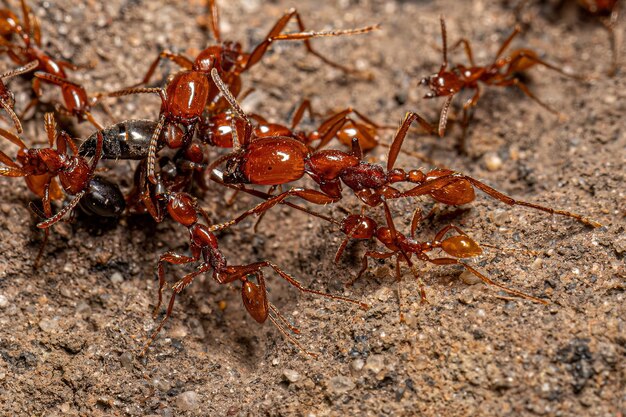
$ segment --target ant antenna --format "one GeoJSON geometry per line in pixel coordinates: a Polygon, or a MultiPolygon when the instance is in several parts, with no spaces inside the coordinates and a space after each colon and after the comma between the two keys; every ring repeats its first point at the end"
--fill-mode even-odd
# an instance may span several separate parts
{"type": "Polygon", "coordinates": [[[218,88],[230,105],[240,118],[242,118],[247,124],[251,124],[251,123],[248,117],[228,88],[221,78],[215,66],[211,71],[211,76],[214,82],[218,88]]]}

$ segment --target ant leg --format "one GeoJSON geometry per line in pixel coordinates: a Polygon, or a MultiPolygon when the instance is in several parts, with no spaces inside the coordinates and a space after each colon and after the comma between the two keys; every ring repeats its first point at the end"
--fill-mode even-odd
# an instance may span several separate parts
{"type": "Polygon", "coordinates": [[[17,177],[26,175],[26,173],[22,171],[18,164],[2,151],[0,149],[0,162],[7,166],[5,167],[0,167],[0,175],[4,176],[17,177]],[[10,172],[17,174],[15,175],[6,175],[10,172]],[[25,175],[16,175],[23,173],[25,175]]]}
{"type": "MultiPolygon", "coordinates": [[[[256,234],[258,230],[258,227],[260,223],[266,215],[267,211],[263,211],[263,212],[259,214],[257,219],[253,227],[253,230],[256,234]]],[[[271,186],[267,193],[268,195],[272,196],[274,192],[279,186],[274,185],[272,186],[271,186]]],[[[282,191],[282,186],[281,188],[281,193],[282,191]]]]}
{"type": "Polygon", "coordinates": [[[448,231],[452,230],[456,231],[460,235],[469,237],[467,234],[458,227],[450,224],[446,226],[437,233],[433,240],[436,241],[441,241],[443,237],[448,231]]]}
{"type": "Polygon", "coordinates": [[[515,205],[528,207],[552,214],[562,215],[563,216],[572,218],[586,225],[596,228],[602,226],[600,223],[578,214],[566,211],[554,209],[536,204],[518,200],[512,198],[492,188],[480,181],[468,176],[459,177],[471,182],[470,183],[474,186],[493,198],[511,206],[515,205]]]}
{"type": "Polygon", "coordinates": [[[513,32],[509,35],[509,36],[502,44],[496,54],[494,58],[494,62],[497,60],[508,47],[515,37],[521,32],[521,28],[519,25],[515,25],[513,32]]]}
{"type": "Polygon", "coordinates": [[[330,66],[341,70],[347,73],[354,73],[355,70],[334,62],[324,56],[312,48],[310,44],[309,39],[317,37],[329,37],[367,33],[378,28],[378,25],[354,29],[314,32],[316,31],[306,31],[305,27],[299,14],[295,9],[291,9],[277,21],[266,37],[252,52],[245,63],[244,70],[247,70],[254,65],[258,63],[269,47],[274,41],[285,40],[303,40],[308,53],[312,54],[320,59],[326,64],[330,66]],[[292,17],[295,17],[301,33],[280,34],[292,17]]]}
{"type": "Polygon", "coordinates": [[[434,129],[432,125],[415,112],[407,112],[403,121],[396,133],[388,155],[387,170],[389,171],[393,169],[404,140],[409,129],[412,123],[416,121],[425,129],[430,133],[434,133],[434,129]]]}
{"type": "Polygon", "coordinates": [[[346,282],[345,286],[348,287],[353,285],[363,274],[367,270],[368,266],[368,258],[377,259],[387,259],[395,255],[395,252],[385,252],[371,251],[367,251],[362,258],[362,266],[358,273],[356,277],[346,282]]]}
{"type": "Polygon", "coordinates": [[[448,64],[447,49],[447,34],[444,16],[442,14],[440,17],[440,21],[442,40],[442,64],[439,72],[441,73],[446,69],[448,64]]]}
{"type": "Polygon", "coordinates": [[[314,358],[318,358],[318,355],[307,350],[292,336],[283,328],[284,324],[292,333],[299,334],[300,332],[297,328],[293,327],[284,317],[272,303],[268,303],[270,310],[279,320],[278,322],[272,315],[273,314],[268,314],[268,317],[281,333],[287,339],[299,349],[306,354],[314,358]]]}
{"type": "Polygon", "coordinates": [[[13,133],[1,128],[0,129],[0,135],[8,140],[12,143],[16,145],[21,149],[26,149],[27,147],[25,143],[23,142],[21,138],[13,133]]]}
{"type": "Polygon", "coordinates": [[[304,200],[314,204],[323,205],[333,203],[337,201],[337,199],[333,198],[322,192],[314,190],[301,188],[293,188],[276,196],[272,197],[243,213],[235,219],[219,225],[214,225],[209,228],[210,231],[215,231],[238,224],[247,217],[253,214],[258,215],[268,210],[278,204],[283,202],[287,198],[291,196],[296,196],[304,200]]]}
{"type": "Polygon", "coordinates": [[[292,130],[295,129],[302,119],[305,111],[308,111],[310,119],[314,118],[314,113],[312,109],[311,103],[309,99],[303,99],[301,103],[296,110],[293,117],[291,127],[292,130]]]}
{"type": "Polygon", "coordinates": [[[477,84],[475,88],[475,92],[473,96],[464,103],[463,108],[463,119],[461,123],[462,125],[462,134],[459,139],[458,146],[461,153],[466,153],[466,148],[467,130],[469,125],[470,113],[469,113],[471,108],[476,106],[481,94],[480,86],[477,84]]]}
{"type": "Polygon", "coordinates": [[[185,264],[197,261],[200,258],[196,257],[191,257],[183,255],[178,254],[172,251],[168,251],[160,256],[157,266],[158,275],[159,279],[159,283],[158,302],[153,311],[153,316],[156,316],[162,303],[162,293],[166,284],[164,266],[166,262],[170,264],[177,265],[185,264]]]}
{"type": "MultiPolygon", "coordinates": [[[[52,212],[50,194],[50,180],[48,180],[44,187],[42,202],[45,217],[48,218],[52,216],[52,212]]],[[[38,252],[33,265],[33,269],[38,269],[39,265],[44,253],[45,248],[47,244],[49,237],[50,231],[47,227],[44,231],[44,236],[42,241],[38,252]]]]}
{"type": "Polygon", "coordinates": [[[193,62],[186,57],[180,54],[174,53],[168,50],[163,50],[153,62],[149,68],[147,72],[142,81],[141,81],[131,87],[136,87],[147,84],[153,76],[156,69],[162,58],[163,59],[167,59],[175,63],[179,66],[187,70],[191,70],[193,67],[193,62]]]}
{"type": "Polygon", "coordinates": [[[464,50],[471,66],[476,66],[475,61],[474,63],[473,55],[471,47],[470,42],[469,40],[465,38],[461,38],[449,49],[453,50],[459,46],[463,44],[464,50]]]}
{"type": "Polygon", "coordinates": [[[222,43],[221,38],[219,23],[219,13],[216,0],[208,0],[209,11],[210,19],[210,25],[213,36],[217,44],[222,43]]]}
{"type": "Polygon", "coordinates": [[[537,303],[547,304],[550,302],[530,295],[520,291],[509,288],[492,280],[474,268],[465,263],[453,258],[440,258],[430,259],[424,255],[427,261],[436,265],[459,265],[461,266],[476,276],[488,285],[494,286],[512,295],[527,299],[537,303]]]}
{"type": "Polygon", "coordinates": [[[203,264],[197,270],[186,275],[172,287],[173,292],[170,298],[166,312],[164,317],[155,331],[151,335],[150,339],[144,347],[140,355],[140,356],[144,356],[149,348],[156,338],[171,315],[177,295],[181,293],[186,287],[192,283],[195,277],[211,269],[211,266],[207,264],[203,264]]]}
{"type": "Polygon", "coordinates": [[[399,307],[399,315],[400,323],[405,323],[405,320],[403,312],[402,303],[402,290],[401,286],[402,278],[400,266],[400,257],[396,255],[396,277],[398,297],[399,307]]]}
{"type": "Polygon", "coordinates": [[[534,65],[540,65],[552,70],[564,76],[582,81],[587,81],[588,78],[574,74],[568,73],[562,69],[539,58],[534,51],[526,49],[520,49],[514,51],[508,59],[508,66],[505,72],[504,77],[509,76],[529,68],[534,65]]]}

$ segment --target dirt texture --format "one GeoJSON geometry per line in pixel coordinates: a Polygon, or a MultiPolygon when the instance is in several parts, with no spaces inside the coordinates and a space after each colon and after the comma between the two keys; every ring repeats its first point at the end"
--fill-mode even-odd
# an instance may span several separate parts
{"type": "MultiPolygon", "coordinates": [[[[548,306],[509,296],[498,290],[467,278],[460,267],[417,266],[426,285],[427,303],[421,303],[418,284],[405,267],[400,288],[405,322],[401,323],[393,262],[370,262],[370,268],[352,289],[343,285],[357,274],[365,249],[384,249],[375,243],[352,242],[338,265],[332,261],[343,234],[324,222],[282,206],[270,211],[255,234],[252,219],[219,235],[220,247],[233,265],[269,259],[312,288],[363,300],[370,309],[300,293],[268,270],[271,302],[302,331],[297,340],[320,357],[313,359],[300,352],[269,323],[260,326],[244,310],[238,285],[217,285],[209,275],[200,277],[179,297],[173,316],[146,357],[138,356],[157,322],[150,315],[157,299],[156,260],[165,250],[187,251],[187,230],[168,221],[156,225],[147,217],[128,217],[107,224],[79,214],[74,223],[55,226],[40,270],[32,268],[41,237],[28,203],[36,200],[20,178],[0,178],[0,414],[26,416],[345,416],[481,415],[618,416],[626,413],[626,315],[624,255],[626,251],[624,176],[626,160],[626,82],[623,66],[614,78],[602,76],[610,61],[609,39],[603,26],[571,5],[555,11],[554,4],[530,2],[522,17],[531,22],[512,46],[533,48],[544,58],[575,73],[600,75],[590,82],[580,82],[544,68],[531,69],[526,81],[536,94],[568,117],[562,121],[513,88],[487,88],[476,108],[467,136],[467,154],[461,156],[455,147],[462,130],[452,123],[444,139],[410,133],[403,148],[426,154],[440,164],[475,177],[516,198],[582,213],[605,225],[595,230],[568,219],[523,208],[511,208],[480,193],[472,205],[440,209],[417,230],[420,239],[429,240],[447,223],[458,225],[478,242],[497,246],[505,250],[490,249],[469,263],[505,286],[550,300],[548,306]]],[[[441,100],[425,100],[418,79],[437,71],[441,62],[439,16],[445,14],[451,43],[462,36],[472,40],[476,61],[488,64],[513,27],[515,1],[276,1],[219,1],[223,38],[241,41],[246,49],[258,43],[287,8],[296,6],[309,29],[345,28],[381,23],[382,30],[367,35],[314,41],[316,48],[339,62],[373,73],[370,81],[349,76],[322,63],[296,43],[276,44],[259,65],[244,75],[245,85],[256,89],[243,103],[245,109],[285,123],[301,99],[309,98],[320,113],[353,106],[379,123],[396,126],[409,109],[436,120],[441,100]]],[[[92,92],[115,90],[138,82],[161,49],[170,49],[192,57],[212,41],[196,22],[205,10],[201,1],[54,1],[29,2],[42,22],[44,45],[50,52],[84,67],[71,74],[92,92]]],[[[232,193],[214,185],[200,200],[215,222],[228,220],[257,202],[239,195],[231,207],[225,202],[232,193]]],[[[129,97],[108,101],[116,121],[140,117],[156,119],[160,107],[156,97],[129,97]]],[[[398,229],[408,234],[413,208],[431,209],[432,199],[398,201],[392,205],[398,229]]],[[[44,146],[42,109],[24,123],[26,141],[44,146]]],[[[349,190],[340,204],[318,209],[340,220],[348,212],[358,212],[361,206],[349,190]]],[[[133,176],[131,163],[108,164],[108,175],[127,188],[133,176]]],[[[31,97],[28,78],[10,81],[20,110],[31,97]]],[[[428,169],[433,166],[402,154],[397,166],[428,169]]],[[[63,124],[82,139],[92,133],[91,125],[63,124]]],[[[160,85],[177,66],[164,62],[153,85],[160,85]]],[[[381,146],[369,157],[384,164],[387,150],[381,146]]],[[[167,267],[170,282],[183,275],[185,268],[167,267]]],[[[451,53],[452,62],[466,63],[461,47],[451,53]]],[[[0,149],[14,156],[15,147],[3,140],[0,149]]],[[[380,141],[389,143],[395,131],[383,130],[380,141]]],[[[367,213],[383,222],[382,210],[372,209],[367,213]]],[[[45,86],[51,99],[58,97],[58,88],[45,86]]],[[[113,123],[99,109],[95,117],[113,123]]],[[[3,69],[14,66],[5,55],[3,69]]]]}

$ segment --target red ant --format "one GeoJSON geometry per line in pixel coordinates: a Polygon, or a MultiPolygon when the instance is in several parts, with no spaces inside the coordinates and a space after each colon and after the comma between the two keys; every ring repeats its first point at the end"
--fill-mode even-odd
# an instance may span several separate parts
{"type": "Polygon", "coordinates": [[[38,98],[42,95],[40,80],[60,86],[65,106],[59,105],[56,110],[77,117],[79,121],[87,120],[99,130],[103,127],[94,119],[91,113],[91,108],[95,103],[96,99],[90,99],[84,87],[67,79],[65,69],[75,70],[79,67],[69,62],[53,58],[41,49],[41,37],[39,23],[27,5],[25,0],[21,0],[23,19],[22,23],[9,9],[0,9],[0,45],[14,62],[20,65],[37,61],[35,76],[33,83],[33,89],[37,97],[25,109],[24,114],[38,102],[38,98]],[[13,34],[18,35],[24,46],[20,46],[6,39],[13,34]]]}
{"type": "Polygon", "coordinates": [[[576,214],[513,199],[471,177],[446,169],[435,169],[425,173],[419,170],[408,171],[394,167],[404,139],[411,124],[416,121],[427,130],[433,128],[416,113],[408,113],[396,134],[390,149],[386,169],[379,165],[363,162],[357,138],[353,139],[353,149],[349,153],[337,150],[312,151],[301,142],[289,137],[272,137],[254,138],[251,123],[215,70],[211,73],[214,80],[239,117],[245,121],[242,133],[236,132],[241,144],[241,148],[214,161],[208,168],[209,172],[223,163],[227,162],[226,173],[219,180],[229,184],[279,185],[298,180],[306,174],[319,185],[320,191],[303,188],[292,188],[247,211],[228,224],[236,223],[251,214],[260,214],[293,195],[315,204],[327,204],[339,201],[342,197],[342,183],[349,187],[367,205],[376,206],[387,200],[428,195],[438,202],[449,205],[460,205],[472,202],[475,198],[474,187],[509,205],[525,206],[549,213],[570,217],[593,227],[600,227],[599,223],[576,214]],[[391,185],[402,182],[416,184],[408,191],[401,191],[391,185]]]}
{"type": "Polygon", "coordinates": [[[4,83],[4,80],[26,73],[33,70],[37,67],[38,63],[34,61],[26,65],[0,74],[0,106],[2,106],[9,115],[15,126],[17,133],[22,134],[23,130],[21,123],[14,111],[15,100],[12,92],[8,89],[4,83]]]}
{"type": "MultiPolygon", "coordinates": [[[[210,83],[209,75],[212,69],[216,69],[237,95],[241,87],[240,74],[259,62],[272,42],[286,40],[301,40],[305,42],[308,52],[318,56],[327,63],[332,63],[312,49],[307,41],[312,38],[360,34],[375,30],[377,26],[345,30],[317,32],[311,31],[305,32],[299,14],[292,8],[274,26],[263,41],[249,54],[243,52],[240,43],[222,42],[216,25],[217,17],[212,19],[215,38],[221,44],[210,46],[202,51],[193,61],[182,55],[166,51],[161,52],[151,66],[140,84],[148,83],[161,59],[167,58],[185,69],[172,77],[164,88],[149,88],[133,87],[105,94],[114,97],[142,93],[156,93],[160,95],[162,102],[159,120],[148,149],[148,180],[154,184],[156,180],[155,174],[156,154],[160,132],[166,125],[170,129],[177,129],[175,125],[182,125],[186,131],[170,135],[171,141],[166,144],[171,148],[180,148],[188,145],[194,133],[196,125],[200,120],[207,105],[212,114],[223,110],[215,104],[220,100],[218,89],[210,83]],[[303,32],[287,34],[280,34],[287,24],[294,16],[303,32]]],[[[211,11],[216,7],[213,2],[211,11]]]]}
{"type": "Polygon", "coordinates": [[[173,293],[170,298],[165,316],[160,323],[143,350],[142,355],[145,353],[171,315],[176,298],[198,275],[211,271],[213,279],[219,284],[226,284],[238,281],[242,283],[241,291],[244,307],[256,322],[263,324],[269,318],[284,336],[306,353],[315,356],[306,350],[284,329],[283,324],[293,333],[299,333],[298,329],[290,325],[274,305],[268,301],[266,285],[262,269],[268,267],[272,269],[282,278],[301,291],[355,304],[367,310],[368,305],[345,297],[330,294],[307,288],[276,265],[269,261],[263,261],[245,265],[227,265],[227,261],[219,249],[217,239],[208,226],[200,222],[201,218],[210,223],[206,213],[188,193],[180,193],[164,192],[156,195],[156,206],[152,205],[149,196],[145,196],[146,204],[156,218],[162,220],[164,215],[160,207],[165,204],[167,213],[176,222],[187,228],[189,232],[191,256],[184,255],[169,251],[160,256],[157,267],[159,278],[159,298],[154,313],[158,312],[162,302],[162,293],[166,284],[164,267],[166,263],[177,265],[200,262],[195,271],[186,275],[172,286],[173,293]],[[256,283],[250,279],[256,279],[256,283]]]}
{"type": "Polygon", "coordinates": [[[20,148],[15,162],[8,156],[0,150],[0,160],[6,167],[0,167],[0,175],[10,177],[24,177],[27,185],[30,190],[42,199],[43,213],[31,206],[44,220],[37,224],[38,228],[44,229],[45,236],[35,262],[37,266],[42,255],[49,233],[49,228],[56,223],[77,206],[82,197],[89,191],[96,167],[101,155],[103,138],[99,133],[94,157],[91,163],[78,155],[78,149],[69,135],[65,131],[58,132],[56,122],[52,113],[45,113],[45,129],[50,147],[37,149],[28,148],[24,142],[16,135],[0,128],[0,135],[16,145],[20,148]],[[51,201],[64,199],[64,192],[74,196],[70,202],[56,214],[52,215],[51,201]],[[68,154],[68,146],[74,155],[68,154]]]}
{"type": "Polygon", "coordinates": [[[388,251],[368,251],[363,255],[361,268],[356,277],[348,282],[347,286],[352,285],[368,269],[368,258],[381,260],[396,257],[396,278],[399,283],[401,279],[400,262],[405,261],[419,284],[422,303],[427,301],[422,281],[415,265],[411,259],[413,255],[419,260],[437,265],[457,265],[461,266],[487,284],[498,288],[510,294],[547,305],[546,301],[507,287],[495,282],[468,264],[458,258],[470,258],[478,256],[482,253],[481,247],[458,227],[449,225],[440,230],[430,242],[418,242],[415,237],[415,232],[421,219],[421,211],[416,211],[411,223],[410,238],[404,235],[395,228],[391,212],[386,202],[383,202],[386,221],[386,226],[379,226],[376,221],[364,215],[348,215],[340,224],[341,230],[346,236],[337,251],[334,262],[338,262],[348,242],[352,239],[368,240],[374,238],[382,243],[388,251]],[[439,249],[449,256],[431,258],[427,253],[439,249]],[[456,232],[456,235],[445,237],[449,232],[456,232]]]}
{"type": "Polygon", "coordinates": [[[440,18],[443,46],[443,61],[439,72],[421,80],[420,84],[430,87],[430,91],[424,97],[428,99],[438,97],[446,97],[440,113],[438,132],[439,136],[443,137],[446,127],[450,105],[454,97],[465,88],[474,90],[474,94],[463,106],[463,126],[468,126],[468,111],[477,104],[481,94],[480,82],[486,85],[503,87],[514,86],[547,110],[555,114],[560,114],[534,95],[516,74],[537,65],[544,66],[568,77],[579,78],[565,72],[561,69],[540,59],[534,51],[529,49],[516,49],[507,56],[501,57],[504,52],[521,29],[518,25],[500,47],[492,63],[485,66],[477,66],[474,61],[470,44],[467,39],[461,38],[454,46],[463,45],[471,67],[457,65],[448,70],[447,43],[446,28],[444,18],[440,18]]]}
{"type": "MultiPolygon", "coordinates": [[[[489,285],[497,287],[510,294],[531,300],[540,303],[547,304],[546,301],[504,286],[495,282],[471,266],[459,259],[470,258],[478,256],[483,253],[481,247],[457,226],[449,225],[440,230],[431,242],[420,242],[416,240],[415,233],[422,219],[422,213],[420,209],[415,210],[411,223],[409,238],[396,230],[391,212],[386,201],[382,203],[385,212],[386,226],[379,226],[376,221],[362,213],[358,215],[350,214],[340,221],[284,200],[282,203],[333,224],[339,228],[346,236],[340,245],[335,256],[335,263],[338,263],[347,245],[351,239],[367,240],[376,239],[385,245],[389,252],[377,251],[367,251],[362,258],[362,266],[356,277],[345,284],[350,286],[361,277],[368,267],[368,258],[382,260],[396,257],[396,279],[400,284],[401,278],[400,262],[406,262],[420,286],[420,295],[423,303],[427,301],[423,283],[411,258],[415,255],[419,260],[437,265],[459,265],[489,285]],[[431,258],[426,253],[437,249],[441,250],[451,257],[443,257],[431,258]],[[444,238],[450,231],[458,232],[457,235],[444,238]]],[[[223,185],[266,200],[273,198],[270,194],[236,185],[226,184],[215,179],[223,185]]],[[[210,229],[215,230],[223,225],[218,225],[210,229]]],[[[483,244],[483,246],[495,248],[494,246],[483,244]]],[[[402,312],[400,321],[404,321],[402,312]]],[[[224,225],[232,225],[231,221],[224,225]]]]}
{"type": "MultiPolygon", "coordinates": [[[[363,152],[367,152],[379,145],[377,131],[382,128],[386,128],[390,126],[380,126],[358,111],[350,107],[332,114],[322,121],[318,128],[311,132],[296,130],[303,117],[306,110],[313,115],[309,100],[304,100],[295,111],[290,127],[277,123],[271,123],[259,114],[251,114],[247,116],[255,122],[252,133],[255,138],[268,137],[291,137],[315,149],[324,148],[333,138],[337,138],[342,144],[351,147],[353,137],[356,137],[363,152]],[[354,113],[355,118],[349,116],[354,113]],[[319,141],[315,146],[312,144],[319,141]]],[[[198,136],[201,141],[210,145],[223,148],[231,148],[235,147],[233,131],[243,127],[236,125],[245,121],[236,117],[233,111],[229,110],[218,114],[203,118],[198,127],[198,136]]]]}

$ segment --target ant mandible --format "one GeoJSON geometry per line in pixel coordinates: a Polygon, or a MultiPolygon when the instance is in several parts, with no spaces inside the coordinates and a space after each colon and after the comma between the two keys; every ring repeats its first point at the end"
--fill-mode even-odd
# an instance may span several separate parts
{"type": "Polygon", "coordinates": [[[159,299],[154,311],[155,316],[162,303],[162,293],[166,285],[164,264],[182,265],[200,261],[200,265],[192,272],[186,275],[172,286],[173,291],[167,307],[166,314],[144,348],[141,355],[145,354],[171,315],[176,297],[198,276],[212,270],[212,277],[219,284],[226,284],[238,281],[242,283],[241,292],[243,303],[247,311],[254,320],[262,324],[269,318],[282,334],[303,351],[312,356],[316,356],[307,351],[285,330],[285,326],[293,333],[299,333],[298,329],[290,325],[274,305],[268,301],[266,285],[262,269],[268,267],[272,269],[282,278],[302,292],[309,293],[355,304],[364,309],[369,309],[368,305],[349,298],[322,292],[307,288],[272,262],[266,260],[246,265],[228,265],[226,259],[219,249],[217,239],[208,226],[199,221],[204,218],[206,224],[210,223],[206,213],[189,194],[181,192],[165,192],[156,194],[156,204],[152,205],[151,196],[146,195],[145,202],[156,218],[163,219],[164,213],[160,206],[165,205],[167,213],[176,222],[187,228],[189,232],[191,256],[184,255],[169,251],[160,256],[157,266],[159,281],[159,299]]]}
{"type": "Polygon", "coordinates": [[[442,15],[440,19],[443,47],[443,62],[438,72],[421,80],[420,84],[428,87],[430,91],[424,97],[428,99],[439,97],[446,97],[441,110],[438,129],[438,133],[442,138],[445,133],[450,106],[454,96],[464,89],[474,89],[474,95],[463,104],[463,126],[467,126],[469,117],[468,111],[477,104],[481,93],[480,83],[491,86],[505,87],[514,86],[551,113],[558,114],[560,113],[536,97],[516,74],[537,65],[541,65],[568,77],[579,79],[579,77],[566,73],[561,69],[539,58],[534,50],[526,49],[516,49],[507,56],[501,56],[521,29],[517,26],[500,47],[491,63],[485,66],[477,66],[474,61],[471,47],[468,39],[462,38],[454,46],[463,45],[468,59],[471,66],[456,65],[448,70],[447,39],[445,21],[442,15]]]}
{"type": "Polygon", "coordinates": [[[386,169],[379,165],[363,162],[357,138],[353,139],[353,150],[349,153],[337,150],[312,151],[299,141],[289,137],[274,137],[254,138],[251,123],[215,70],[211,72],[214,80],[239,117],[245,121],[243,132],[236,132],[241,142],[241,148],[218,159],[209,165],[208,171],[213,174],[213,169],[226,162],[228,167],[220,180],[228,184],[280,185],[298,180],[306,174],[319,185],[320,191],[303,188],[294,188],[277,195],[247,211],[231,222],[237,223],[251,214],[260,214],[293,195],[315,204],[335,203],[342,198],[342,183],[352,189],[359,199],[369,206],[378,206],[385,200],[408,197],[429,196],[438,202],[449,205],[460,205],[472,202],[475,198],[475,188],[500,201],[512,206],[516,205],[528,207],[549,213],[570,217],[592,227],[600,227],[599,223],[577,214],[514,199],[469,176],[447,169],[434,169],[426,173],[419,170],[408,171],[394,167],[410,125],[415,121],[428,130],[433,128],[416,113],[407,113],[397,132],[390,148],[386,169]],[[413,188],[403,192],[393,186],[396,182],[415,184],[413,188]]]}
{"type": "Polygon", "coordinates": [[[90,98],[83,86],[69,80],[64,69],[76,70],[78,67],[69,62],[53,58],[47,53],[41,49],[41,35],[38,20],[27,5],[25,0],[21,0],[23,19],[22,23],[9,9],[0,9],[0,45],[14,62],[20,65],[30,64],[37,61],[35,76],[32,87],[36,97],[29,104],[23,112],[24,114],[37,103],[42,94],[40,80],[59,86],[62,93],[64,105],[58,105],[56,111],[77,117],[79,121],[88,121],[98,129],[103,129],[91,114],[91,109],[97,98],[90,98]],[[18,35],[24,46],[19,46],[6,38],[13,34],[18,35]]]}
{"type": "MultiPolygon", "coordinates": [[[[30,190],[42,199],[43,213],[31,204],[31,208],[45,220],[37,224],[38,228],[44,229],[45,235],[35,262],[37,267],[47,242],[49,233],[49,228],[60,220],[79,204],[82,197],[91,190],[96,193],[101,185],[97,184],[91,185],[102,150],[103,137],[99,133],[93,159],[90,163],[78,154],[78,149],[69,135],[65,131],[58,132],[56,122],[52,113],[45,113],[45,129],[48,138],[49,148],[29,149],[19,136],[0,128],[0,135],[19,147],[16,162],[0,150],[0,160],[5,166],[0,168],[0,175],[10,177],[24,177],[27,185],[30,190]],[[64,199],[64,192],[73,196],[72,200],[56,214],[52,215],[51,201],[64,199]],[[72,152],[73,156],[68,153],[68,147],[72,152]]],[[[114,206],[111,210],[120,211],[114,206]]]]}

